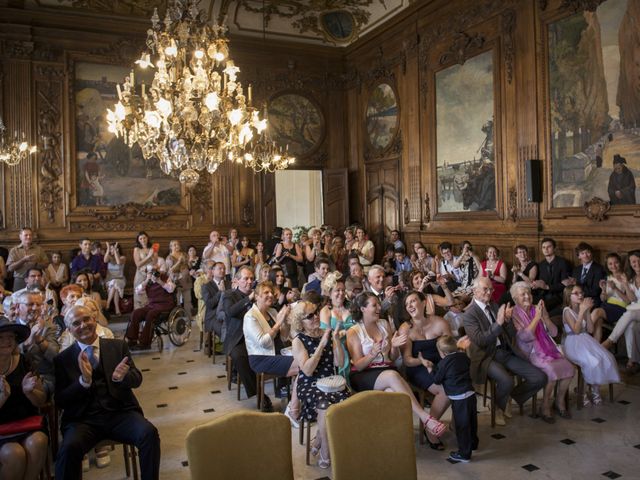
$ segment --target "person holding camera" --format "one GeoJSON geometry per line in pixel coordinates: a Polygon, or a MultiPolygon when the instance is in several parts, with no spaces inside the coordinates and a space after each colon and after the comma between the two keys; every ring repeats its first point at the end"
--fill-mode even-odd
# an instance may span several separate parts
{"type": "Polygon", "coordinates": [[[136,287],[137,293],[146,293],[149,302],[144,306],[133,311],[131,317],[125,336],[129,344],[130,350],[146,350],[150,348],[153,334],[153,325],[160,314],[170,312],[175,306],[175,299],[173,293],[175,289],[175,285],[164,270],[155,266],[147,270],[146,278],[141,284],[136,287]],[[141,333],[140,331],[140,324],[143,320],[145,323],[141,333]]]}
{"type": "Polygon", "coordinates": [[[290,280],[292,288],[296,288],[299,286],[298,275],[298,263],[303,263],[303,257],[301,247],[292,240],[293,234],[292,230],[288,228],[284,228],[282,235],[282,242],[278,243],[275,248],[275,262],[279,263],[285,273],[285,277],[290,280]]]}

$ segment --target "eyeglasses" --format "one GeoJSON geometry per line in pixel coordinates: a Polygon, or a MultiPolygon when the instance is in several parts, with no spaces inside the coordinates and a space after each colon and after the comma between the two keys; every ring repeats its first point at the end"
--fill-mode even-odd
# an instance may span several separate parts
{"type": "Polygon", "coordinates": [[[314,318],[314,317],[318,315],[318,311],[317,310],[310,313],[303,317],[303,320],[310,320],[314,318]]]}

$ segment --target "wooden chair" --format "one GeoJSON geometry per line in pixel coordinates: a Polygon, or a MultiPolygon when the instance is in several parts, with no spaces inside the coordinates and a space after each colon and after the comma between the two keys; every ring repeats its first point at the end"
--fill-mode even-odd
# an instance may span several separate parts
{"type": "MultiPolygon", "coordinates": [[[[491,400],[490,410],[491,416],[491,427],[494,428],[496,424],[495,423],[497,405],[494,400],[496,397],[496,381],[488,377],[487,378],[484,386],[483,399],[483,406],[486,407],[487,397],[491,400]],[[488,389],[490,393],[488,394],[488,389]]],[[[532,416],[537,417],[537,395],[532,396],[532,416]]],[[[524,406],[519,404],[519,412],[521,416],[524,414],[524,406]]],[[[516,377],[516,382],[521,383],[521,377],[516,377]]]]}
{"type": "MultiPolygon", "coordinates": [[[[233,362],[231,355],[226,355],[226,375],[228,391],[230,391],[232,382],[233,362]]],[[[236,381],[237,381],[237,400],[240,401],[241,393],[241,380],[238,374],[236,381]]]]}
{"type": "Polygon", "coordinates": [[[331,458],[333,480],[350,480],[354,479],[381,480],[393,479],[412,480],[417,479],[417,471],[413,430],[413,418],[410,398],[404,393],[365,391],[355,395],[341,403],[330,406],[326,415],[327,429],[331,458]]]}
{"type": "Polygon", "coordinates": [[[192,480],[207,480],[214,478],[241,480],[253,480],[257,478],[264,480],[293,480],[293,466],[291,446],[291,426],[288,418],[281,414],[271,414],[249,411],[236,411],[213,420],[206,424],[194,428],[188,432],[186,439],[187,456],[192,480]]]}
{"type": "Polygon", "coordinates": [[[264,373],[259,373],[257,377],[257,393],[256,397],[257,401],[257,408],[261,409],[263,401],[264,396],[265,384],[268,381],[273,381],[274,394],[276,391],[276,384],[277,376],[264,373]]]}
{"type": "Polygon", "coordinates": [[[299,441],[300,445],[305,445],[304,440],[305,432],[306,430],[306,465],[310,465],[311,436],[311,432],[312,422],[306,420],[300,415],[299,422],[299,441]]]}
{"type": "Polygon", "coordinates": [[[113,452],[116,445],[121,444],[123,448],[123,455],[126,477],[129,478],[133,472],[133,480],[139,480],[138,466],[137,463],[138,455],[134,446],[129,444],[122,443],[107,439],[98,443],[95,448],[109,446],[113,452]]]}
{"type": "MultiPolygon", "coordinates": [[[[427,404],[427,399],[430,399],[430,402],[433,398],[433,394],[427,390],[419,387],[413,384],[407,380],[407,381],[413,393],[417,396],[419,404],[424,408],[427,404]]],[[[423,427],[419,425],[419,441],[420,445],[425,445],[427,436],[423,427]]]]}
{"type": "MultiPolygon", "coordinates": [[[[576,365],[578,372],[576,403],[577,409],[579,410],[583,408],[582,400],[584,395],[585,385],[584,378],[580,367],[576,365]]],[[[614,402],[613,384],[608,384],[609,395],[609,399],[610,403],[614,402]]]]}

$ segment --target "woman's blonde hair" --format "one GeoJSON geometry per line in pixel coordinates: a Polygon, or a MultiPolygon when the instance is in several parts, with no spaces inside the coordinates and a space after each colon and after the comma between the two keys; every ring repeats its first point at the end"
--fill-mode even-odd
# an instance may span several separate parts
{"type": "MultiPolygon", "coordinates": [[[[338,282],[342,277],[342,273],[336,270],[328,273],[324,279],[321,284],[322,296],[329,296],[331,292],[335,287],[338,283],[338,282]]],[[[345,283],[342,280],[341,283],[345,283]]]]}
{"type": "Polygon", "coordinates": [[[303,319],[310,313],[316,309],[316,305],[310,302],[302,300],[303,301],[296,302],[292,307],[287,317],[287,321],[291,326],[293,332],[299,333],[304,331],[303,323],[303,319]]]}

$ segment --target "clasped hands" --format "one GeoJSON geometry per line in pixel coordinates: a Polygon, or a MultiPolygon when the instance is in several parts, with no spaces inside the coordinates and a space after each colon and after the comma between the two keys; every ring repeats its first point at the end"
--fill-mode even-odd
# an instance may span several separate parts
{"type": "MultiPolygon", "coordinates": [[[[83,382],[87,384],[91,383],[93,368],[87,355],[86,351],[81,351],[78,357],[78,363],[81,373],[83,382]]],[[[129,357],[125,356],[116,366],[111,377],[112,381],[117,383],[122,381],[130,370],[129,357]]]]}

